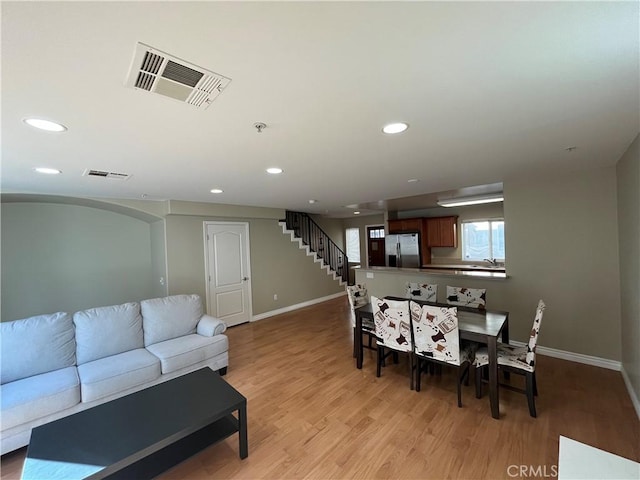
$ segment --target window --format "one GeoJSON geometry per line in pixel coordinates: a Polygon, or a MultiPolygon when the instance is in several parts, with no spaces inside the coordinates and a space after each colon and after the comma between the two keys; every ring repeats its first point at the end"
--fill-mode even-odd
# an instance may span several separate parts
{"type": "Polygon", "coordinates": [[[485,259],[495,259],[501,261],[505,261],[504,223],[504,219],[492,219],[488,220],[468,220],[462,221],[462,260],[467,261],[482,261],[485,259]]]}
{"type": "Polygon", "coordinates": [[[384,227],[379,227],[381,228],[369,228],[369,238],[374,239],[378,239],[385,238],[385,232],[384,227]]]}
{"type": "Polygon", "coordinates": [[[359,228],[347,228],[345,232],[346,242],[346,254],[350,263],[360,263],[360,240],[359,236],[360,232],[359,228]]]}

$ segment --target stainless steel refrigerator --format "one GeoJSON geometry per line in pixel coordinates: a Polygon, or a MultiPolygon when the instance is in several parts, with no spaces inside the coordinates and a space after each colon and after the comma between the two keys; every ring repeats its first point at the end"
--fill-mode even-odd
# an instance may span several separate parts
{"type": "Polygon", "coordinates": [[[409,233],[407,234],[397,234],[387,235],[385,239],[386,261],[386,265],[390,267],[420,268],[420,242],[418,233],[409,233]]]}

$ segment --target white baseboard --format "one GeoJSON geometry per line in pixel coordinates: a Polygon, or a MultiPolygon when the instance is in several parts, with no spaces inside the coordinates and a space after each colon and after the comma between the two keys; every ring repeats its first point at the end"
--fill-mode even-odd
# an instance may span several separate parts
{"type": "MultiPolygon", "coordinates": [[[[536,349],[536,353],[542,355],[594,366],[613,370],[620,371],[622,366],[621,362],[608,359],[560,350],[538,345],[536,349]]],[[[526,344],[522,342],[514,341],[510,340],[509,343],[518,346],[525,346],[526,344]]]]}
{"type": "Polygon", "coordinates": [[[622,364],[621,372],[626,386],[631,399],[637,414],[637,415],[640,420],[640,400],[637,395],[634,389],[623,365],[622,364]]]}
{"type": "MultiPolygon", "coordinates": [[[[565,351],[541,346],[537,346],[536,353],[542,355],[594,366],[619,371],[621,372],[625,385],[635,410],[640,419],[640,401],[635,391],[621,362],[608,359],[565,351]]],[[[508,342],[513,345],[520,346],[526,345],[526,343],[515,341],[508,342]]]]}
{"type": "Polygon", "coordinates": [[[275,310],[270,311],[253,316],[251,322],[260,320],[299,309],[329,300],[337,298],[346,295],[346,291],[340,292],[327,296],[292,305],[275,310]]]}

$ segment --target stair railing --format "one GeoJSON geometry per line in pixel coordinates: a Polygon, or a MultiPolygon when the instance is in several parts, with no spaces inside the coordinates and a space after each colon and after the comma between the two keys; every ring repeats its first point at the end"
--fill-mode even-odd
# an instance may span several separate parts
{"type": "Polygon", "coordinates": [[[316,253],[318,257],[323,259],[324,263],[329,265],[330,269],[336,273],[344,282],[348,283],[348,260],[347,256],[316,223],[309,215],[303,212],[286,211],[286,228],[293,231],[295,236],[301,239],[304,244],[309,246],[310,250],[316,253]]]}

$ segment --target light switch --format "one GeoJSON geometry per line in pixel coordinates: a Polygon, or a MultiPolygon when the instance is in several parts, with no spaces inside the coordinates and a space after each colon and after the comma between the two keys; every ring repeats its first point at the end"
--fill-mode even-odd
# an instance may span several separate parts
{"type": "Polygon", "coordinates": [[[366,278],[374,278],[374,273],[370,272],[367,272],[366,274],[366,278]]]}

